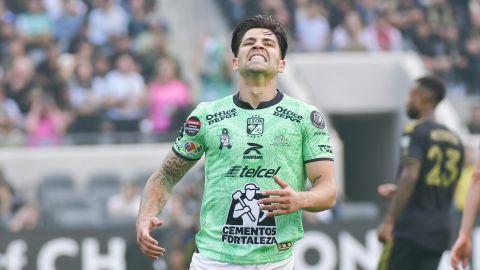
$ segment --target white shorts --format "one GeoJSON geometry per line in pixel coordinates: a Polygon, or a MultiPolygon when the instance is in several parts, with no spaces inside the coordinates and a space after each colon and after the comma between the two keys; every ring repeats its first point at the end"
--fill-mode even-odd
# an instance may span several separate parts
{"type": "Polygon", "coordinates": [[[271,263],[261,264],[243,265],[220,262],[207,258],[203,256],[198,253],[194,253],[192,259],[190,266],[190,270],[292,270],[294,265],[293,254],[290,258],[280,261],[271,263]]]}

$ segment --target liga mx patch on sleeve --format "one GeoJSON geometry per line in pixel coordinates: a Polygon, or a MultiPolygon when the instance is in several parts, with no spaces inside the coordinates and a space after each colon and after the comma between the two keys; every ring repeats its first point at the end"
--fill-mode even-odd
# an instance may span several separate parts
{"type": "Polygon", "coordinates": [[[186,121],[184,125],[184,133],[188,135],[189,136],[195,136],[199,133],[201,126],[201,122],[197,117],[193,116],[190,116],[186,121]]]}
{"type": "Polygon", "coordinates": [[[316,111],[312,111],[310,115],[311,122],[316,128],[321,129],[325,128],[325,122],[320,112],[316,111]]]}

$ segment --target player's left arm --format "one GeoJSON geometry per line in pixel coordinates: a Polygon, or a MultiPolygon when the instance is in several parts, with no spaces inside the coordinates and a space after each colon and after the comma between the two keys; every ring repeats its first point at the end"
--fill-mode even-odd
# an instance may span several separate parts
{"type": "Polygon", "coordinates": [[[303,192],[303,203],[301,209],[312,212],[319,212],[334,207],[336,202],[336,189],[335,168],[333,160],[319,160],[321,161],[310,162],[305,164],[307,176],[313,186],[310,190],[303,192]]]}
{"type": "Polygon", "coordinates": [[[307,191],[296,191],[277,176],[273,177],[275,182],[279,185],[280,189],[268,190],[262,194],[270,197],[259,200],[262,210],[270,210],[274,212],[268,212],[268,216],[275,216],[289,214],[301,209],[306,211],[317,212],[332,208],[336,202],[336,187],[334,162],[330,160],[321,160],[307,163],[305,167],[308,177],[312,184],[312,188],[307,191]]]}
{"type": "Polygon", "coordinates": [[[396,219],[399,214],[411,197],[415,188],[417,182],[419,178],[421,164],[420,160],[414,159],[407,159],[404,163],[398,180],[397,189],[391,201],[387,212],[382,223],[378,229],[379,240],[383,242],[389,241],[392,237],[393,225],[396,219]]]}

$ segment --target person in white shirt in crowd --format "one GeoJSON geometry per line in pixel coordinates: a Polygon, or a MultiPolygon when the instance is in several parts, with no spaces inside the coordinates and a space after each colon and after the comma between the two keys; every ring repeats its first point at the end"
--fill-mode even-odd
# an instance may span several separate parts
{"type": "Polygon", "coordinates": [[[127,220],[131,219],[132,221],[136,218],[140,204],[141,199],[139,187],[132,181],[128,181],[124,183],[121,192],[110,197],[107,201],[107,211],[108,215],[113,221],[118,220],[127,220]]]}
{"type": "Polygon", "coordinates": [[[99,0],[99,6],[92,10],[88,18],[88,31],[87,36],[92,43],[98,46],[106,46],[112,37],[126,35],[128,31],[128,15],[115,0],[99,0]]]}
{"type": "Polygon", "coordinates": [[[146,86],[143,78],[138,71],[137,64],[130,53],[126,52],[117,55],[115,63],[115,69],[107,73],[106,78],[106,88],[103,94],[103,102],[106,109],[106,118],[107,122],[111,123],[114,131],[138,131],[138,125],[140,121],[146,115],[147,105],[144,98],[146,92],[145,90],[146,86]]]}

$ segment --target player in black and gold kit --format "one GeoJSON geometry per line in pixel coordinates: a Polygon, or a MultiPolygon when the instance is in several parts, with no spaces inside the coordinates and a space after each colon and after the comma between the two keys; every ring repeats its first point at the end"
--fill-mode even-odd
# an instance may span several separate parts
{"type": "Polygon", "coordinates": [[[431,76],[426,76],[416,80],[411,89],[407,106],[407,115],[416,121],[407,125],[401,140],[402,148],[402,156],[400,172],[397,181],[397,187],[385,217],[378,229],[379,240],[385,243],[384,250],[379,263],[379,270],[430,270],[436,270],[444,250],[448,249],[450,236],[450,222],[449,209],[455,185],[459,178],[463,162],[463,146],[458,136],[444,126],[434,121],[434,110],[436,106],[445,96],[445,88],[442,82],[431,76]]]}

